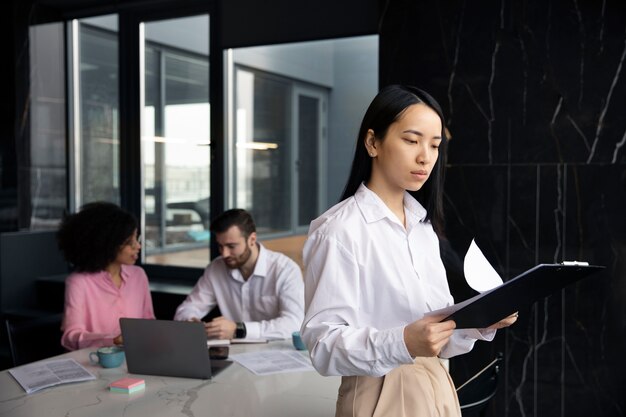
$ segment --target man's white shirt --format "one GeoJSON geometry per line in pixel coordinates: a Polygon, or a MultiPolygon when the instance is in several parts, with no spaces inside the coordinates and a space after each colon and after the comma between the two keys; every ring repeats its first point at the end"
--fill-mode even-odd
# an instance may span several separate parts
{"type": "Polygon", "coordinates": [[[188,320],[194,317],[201,319],[214,307],[218,305],[223,316],[233,321],[245,323],[248,338],[257,338],[278,339],[291,337],[291,333],[299,329],[303,319],[303,282],[301,270],[295,262],[283,254],[269,250],[259,243],[259,254],[253,273],[246,282],[238,269],[229,269],[220,256],[210,263],[188,297],[176,310],[174,320],[188,320]]]}

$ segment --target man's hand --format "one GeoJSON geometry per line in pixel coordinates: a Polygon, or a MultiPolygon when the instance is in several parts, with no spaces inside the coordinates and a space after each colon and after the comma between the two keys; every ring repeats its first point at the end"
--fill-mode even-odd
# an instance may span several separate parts
{"type": "Polygon", "coordinates": [[[437,356],[448,341],[451,336],[456,325],[454,321],[450,320],[443,322],[439,321],[447,316],[428,316],[407,325],[404,329],[404,340],[410,355],[413,357],[430,357],[437,356]]]}
{"type": "Polygon", "coordinates": [[[204,324],[207,336],[212,339],[231,339],[235,337],[236,323],[222,316],[215,318],[210,322],[204,324]]]}

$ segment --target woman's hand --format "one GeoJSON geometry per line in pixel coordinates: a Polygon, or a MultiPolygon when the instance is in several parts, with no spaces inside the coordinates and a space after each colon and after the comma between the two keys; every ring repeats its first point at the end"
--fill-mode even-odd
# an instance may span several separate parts
{"type": "Polygon", "coordinates": [[[495,330],[511,326],[513,324],[517,321],[519,315],[517,311],[509,316],[494,324],[488,327],[489,330],[495,330]]]}
{"type": "Polygon", "coordinates": [[[122,335],[121,334],[119,335],[113,339],[113,343],[116,345],[122,345],[123,343],[122,335]]]}
{"type": "Polygon", "coordinates": [[[450,320],[443,322],[439,322],[447,316],[445,315],[427,316],[410,324],[404,328],[404,340],[411,357],[423,356],[421,357],[430,357],[437,356],[448,341],[451,336],[456,325],[454,321],[450,320]]]}

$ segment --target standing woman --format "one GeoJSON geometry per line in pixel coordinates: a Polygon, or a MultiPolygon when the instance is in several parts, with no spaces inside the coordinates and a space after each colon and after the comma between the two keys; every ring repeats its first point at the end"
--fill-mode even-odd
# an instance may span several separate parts
{"type": "Polygon", "coordinates": [[[125,317],[154,319],[154,314],[147,276],[142,268],[134,265],[137,260],[141,245],[139,241],[137,221],[133,215],[112,203],[96,202],[84,206],[78,213],[65,217],[57,234],[58,244],[67,261],[74,266],[74,272],[66,279],[62,345],[70,351],[87,347],[100,347],[123,343],[118,318],[125,317]]]}
{"type": "Polygon", "coordinates": [[[453,382],[438,357],[446,358],[471,351],[475,340],[493,340],[495,329],[511,325],[516,319],[513,315],[486,329],[455,330],[454,321],[440,322],[445,316],[425,317],[425,313],[453,304],[440,254],[437,233],[442,233],[443,221],[442,200],[446,142],[444,119],[440,107],[430,95],[414,87],[393,85],[380,91],[368,108],[360,129],[352,168],[341,202],[312,222],[304,249],[306,310],[302,333],[315,367],[322,375],[342,375],[335,416],[460,416],[460,409],[453,382]]]}

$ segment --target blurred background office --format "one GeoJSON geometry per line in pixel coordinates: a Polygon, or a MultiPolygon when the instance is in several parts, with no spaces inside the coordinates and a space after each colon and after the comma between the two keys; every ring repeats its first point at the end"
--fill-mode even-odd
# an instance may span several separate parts
{"type": "MultiPolygon", "coordinates": [[[[360,117],[380,86],[398,82],[417,85],[432,93],[443,106],[451,136],[446,187],[447,237],[442,246],[453,292],[459,300],[472,294],[462,280],[462,258],[473,237],[505,280],[537,264],[576,259],[607,266],[606,271],[554,295],[521,313],[521,321],[490,344],[478,344],[472,353],[450,361],[452,376],[459,383],[503,352],[498,390],[486,413],[495,416],[626,416],[626,308],[623,301],[626,295],[626,121],[622,114],[626,103],[626,5],[615,1],[534,0],[473,2],[445,0],[219,1],[12,0],[3,4],[0,19],[3,72],[0,119],[0,311],[9,324],[59,317],[63,301],[63,281],[68,269],[55,247],[54,232],[63,214],[94,200],[112,201],[139,217],[144,240],[141,263],[151,280],[156,317],[169,318],[215,253],[208,228],[209,219],[226,208],[244,207],[254,215],[262,242],[302,263],[300,250],[310,221],[338,200],[347,175],[360,117]]],[[[13,366],[7,335],[2,333],[0,351],[2,367],[13,366]]]]}

